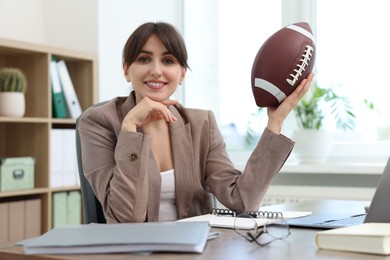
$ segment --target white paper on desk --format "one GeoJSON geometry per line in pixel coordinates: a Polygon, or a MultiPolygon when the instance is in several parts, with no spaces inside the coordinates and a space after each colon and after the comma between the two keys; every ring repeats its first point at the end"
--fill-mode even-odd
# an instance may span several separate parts
{"type": "MultiPolygon", "coordinates": [[[[225,216],[210,214],[207,214],[178,220],[178,222],[185,222],[208,221],[211,227],[228,228],[234,228],[234,227],[242,229],[250,229],[254,227],[253,219],[247,218],[237,218],[235,223],[235,218],[231,216],[225,216]]],[[[283,214],[284,218],[288,219],[291,218],[296,218],[306,216],[311,214],[311,212],[301,211],[284,211],[283,214]]],[[[268,222],[266,221],[272,221],[272,219],[262,218],[256,218],[257,226],[262,226],[268,222]]]]}
{"type": "MultiPolygon", "coordinates": [[[[208,221],[210,226],[212,227],[227,228],[234,228],[236,224],[236,228],[246,229],[250,229],[254,227],[254,223],[252,219],[248,218],[240,218],[235,224],[235,218],[230,216],[221,216],[210,214],[205,214],[207,215],[203,215],[182,219],[177,222],[187,222],[208,221]]],[[[266,223],[268,219],[256,219],[257,224],[258,226],[262,226],[266,223]]]]}

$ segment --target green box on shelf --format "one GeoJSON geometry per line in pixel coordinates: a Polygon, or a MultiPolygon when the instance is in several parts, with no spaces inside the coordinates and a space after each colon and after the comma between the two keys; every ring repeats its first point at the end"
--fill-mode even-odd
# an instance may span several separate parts
{"type": "Polygon", "coordinates": [[[29,189],[34,189],[34,181],[35,157],[9,157],[7,158],[0,158],[0,191],[9,191],[29,189]]]}

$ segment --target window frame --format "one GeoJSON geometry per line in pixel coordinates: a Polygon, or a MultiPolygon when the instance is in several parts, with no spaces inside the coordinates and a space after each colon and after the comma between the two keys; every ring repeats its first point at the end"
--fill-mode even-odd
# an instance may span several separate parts
{"type": "MultiPolygon", "coordinates": [[[[350,170],[355,171],[363,164],[368,166],[374,164],[384,164],[387,160],[390,153],[390,140],[379,140],[375,141],[335,141],[329,159],[321,165],[331,165],[335,164],[342,165],[355,165],[355,168],[347,168],[350,170]]],[[[314,35],[316,35],[316,0],[281,0],[282,11],[282,26],[288,25],[297,21],[308,21],[312,26],[314,35]]],[[[251,149],[230,149],[229,147],[228,152],[233,163],[240,168],[247,159],[253,148],[251,149]]],[[[206,91],[206,88],[199,90],[199,79],[197,83],[185,83],[183,94],[186,106],[193,107],[197,105],[196,100],[189,102],[190,96],[194,96],[195,92],[206,91]]],[[[210,98],[207,104],[201,108],[213,110],[218,121],[220,117],[220,99],[210,98]]],[[[183,22],[184,34],[186,37],[186,32],[192,29],[186,25],[186,18],[191,12],[191,4],[183,0],[183,22]]],[[[206,77],[212,84],[214,89],[209,97],[218,95],[219,87],[206,72],[206,77]]],[[[295,167],[300,168],[292,154],[286,163],[290,170],[295,167]]],[[[284,129],[290,128],[292,111],[287,121],[286,119],[284,129]]],[[[201,6],[210,2],[207,0],[199,0],[204,2],[195,4],[201,6]]],[[[291,136],[290,130],[282,133],[291,136]]],[[[314,174],[319,167],[313,167],[314,174]]],[[[202,17],[203,24],[207,19],[202,17]]],[[[203,85],[209,87],[207,81],[203,85]]],[[[213,58],[219,59],[217,54],[213,58]]],[[[192,77],[199,77],[196,73],[192,77]]],[[[372,171],[376,172],[377,168],[372,171]]]]}

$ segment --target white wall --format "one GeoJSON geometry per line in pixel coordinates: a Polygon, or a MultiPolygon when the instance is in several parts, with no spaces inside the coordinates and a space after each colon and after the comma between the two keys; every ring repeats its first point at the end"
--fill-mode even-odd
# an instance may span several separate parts
{"type": "Polygon", "coordinates": [[[185,0],[183,8],[184,34],[188,52],[190,70],[187,72],[184,84],[185,91],[184,96],[185,105],[188,107],[208,109],[212,110],[218,120],[220,107],[219,96],[220,91],[217,73],[219,51],[218,48],[218,22],[218,5],[220,1],[200,0],[185,0]]]}
{"type": "Polygon", "coordinates": [[[316,1],[310,0],[282,0],[282,25],[285,26],[293,23],[300,22],[308,22],[311,26],[313,30],[316,28],[316,19],[313,15],[316,8],[316,1]]]}
{"type": "Polygon", "coordinates": [[[73,0],[0,0],[0,37],[4,38],[35,43],[75,50],[93,53],[97,53],[98,48],[97,35],[97,0],[82,0],[84,1],[73,0]]]}
{"type": "Polygon", "coordinates": [[[112,1],[102,0],[98,0],[98,4],[99,8],[98,12],[99,22],[98,26],[99,30],[99,86],[100,92],[99,101],[110,99],[116,96],[128,96],[130,87],[124,78],[122,68],[122,50],[125,43],[132,32],[140,25],[145,22],[152,22],[161,21],[168,22],[174,25],[181,31],[182,25],[182,0],[150,0],[146,1],[132,0],[118,0],[112,1]]]}
{"type": "MultiPolygon", "coordinates": [[[[96,0],[44,0],[45,4],[45,23],[44,27],[45,33],[45,40],[48,45],[57,46],[87,52],[97,53],[98,49],[98,15],[97,10],[98,8],[96,0]]],[[[35,1],[33,0],[23,0],[26,1],[35,1]]]]}
{"type": "Polygon", "coordinates": [[[45,40],[44,23],[45,25],[44,12],[44,0],[0,0],[0,37],[31,42],[38,43],[43,43],[45,40]]]}
{"type": "Polygon", "coordinates": [[[73,50],[98,54],[99,60],[98,78],[99,82],[99,100],[106,100],[117,96],[129,94],[130,89],[123,77],[121,64],[122,48],[132,31],[141,24],[148,21],[161,21],[170,22],[182,32],[182,0],[150,0],[146,1],[132,0],[117,0],[113,1],[101,0],[0,0],[0,37],[10,39],[64,48],[73,50]]]}

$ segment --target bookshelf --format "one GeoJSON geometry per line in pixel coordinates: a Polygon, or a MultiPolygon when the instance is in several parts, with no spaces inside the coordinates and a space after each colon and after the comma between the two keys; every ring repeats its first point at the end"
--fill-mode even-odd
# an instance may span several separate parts
{"type": "Polygon", "coordinates": [[[27,79],[26,108],[25,116],[21,118],[0,117],[0,157],[9,157],[32,156],[36,158],[35,167],[34,188],[29,190],[12,191],[0,192],[0,202],[11,202],[20,200],[39,199],[41,203],[41,234],[52,228],[52,195],[56,192],[79,190],[79,186],[75,186],[55,188],[50,188],[50,171],[51,167],[50,148],[50,133],[52,128],[75,128],[76,119],[61,119],[53,118],[52,111],[52,101],[50,77],[50,62],[52,57],[65,61],[74,85],[82,111],[97,102],[97,55],[52,47],[0,38],[0,67],[13,67],[20,68],[25,74],[27,79]]]}

